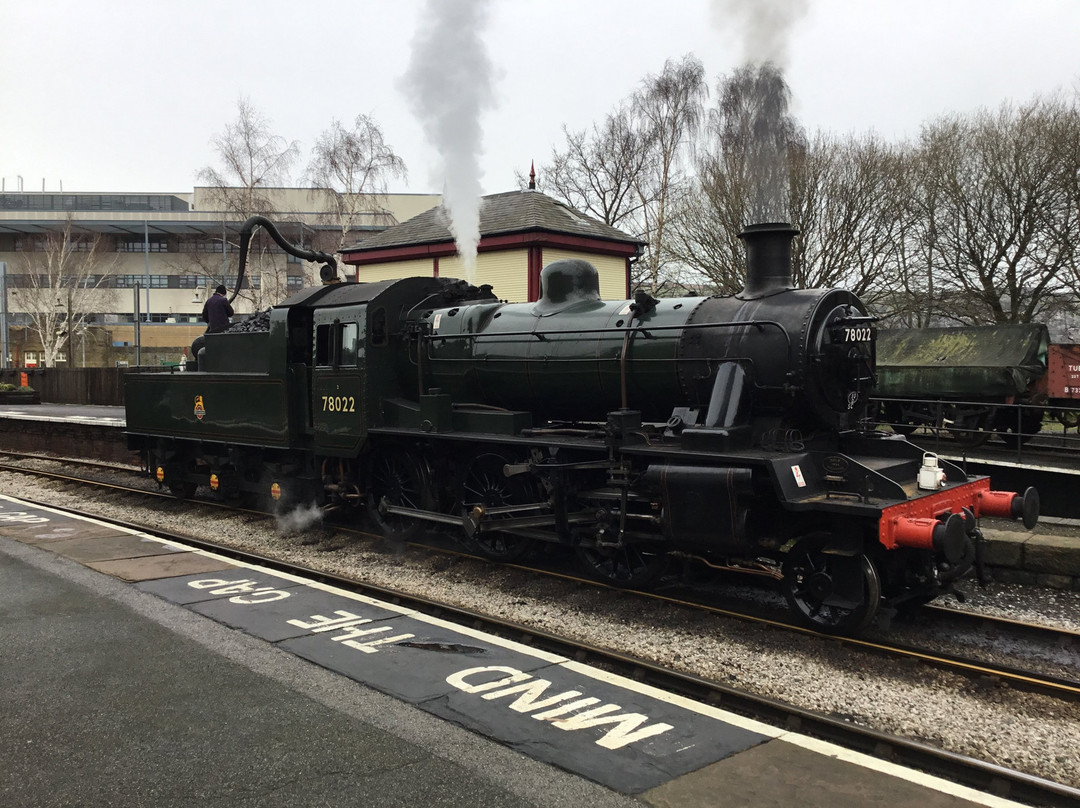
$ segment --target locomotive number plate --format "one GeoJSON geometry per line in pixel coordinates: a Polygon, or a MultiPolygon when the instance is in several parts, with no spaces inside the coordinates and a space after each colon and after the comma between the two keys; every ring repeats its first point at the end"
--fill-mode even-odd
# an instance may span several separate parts
{"type": "Polygon", "coordinates": [[[838,328],[840,340],[845,343],[867,343],[873,341],[873,330],[870,326],[846,327],[838,328]]]}
{"type": "Polygon", "coordinates": [[[322,395],[322,410],[325,412],[355,412],[355,398],[352,396],[336,396],[322,395]]]}

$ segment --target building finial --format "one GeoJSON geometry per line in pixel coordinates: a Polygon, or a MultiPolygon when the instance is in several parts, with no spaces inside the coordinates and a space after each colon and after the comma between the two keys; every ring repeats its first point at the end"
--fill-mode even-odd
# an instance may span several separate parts
{"type": "Polygon", "coordinates": [[[536,187],[535,176],[536,178],[534,161],[535,160],[531,161],[529,179],[528,190],[536,190],[536,187]]]}

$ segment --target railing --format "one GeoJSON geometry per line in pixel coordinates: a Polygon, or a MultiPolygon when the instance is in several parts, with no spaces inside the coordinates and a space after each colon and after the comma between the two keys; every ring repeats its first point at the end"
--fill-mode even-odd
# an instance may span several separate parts
{"type": "Polygon", "coordinates": [[[974,450],[985,445],[985,451],[1008,452],[1018,463],[1039,453],[1064,450],[1080,453],[1080,406],[1000,404],[972,401],[875,398],[871,400],[871,416],[878,425],[889,427],[892,431],[908,435],[913,442],[928,449],[967,456],[974,450]]]}

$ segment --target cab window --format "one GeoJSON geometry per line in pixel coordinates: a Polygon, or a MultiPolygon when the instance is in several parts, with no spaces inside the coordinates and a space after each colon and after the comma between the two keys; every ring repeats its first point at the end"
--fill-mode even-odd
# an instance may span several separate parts
{"type": "Polygon", "coordinates": [[[315,333],[315,365],[320,366],[357,366],[359,328],[357,322],[336,322],[332,324],[322,324],[317,327],[315,333]]]}
{"type": "Polygon", "coordinates": [[[341,324],[340,329],[341,338],[340,342],[339,365],[348,366],[355,366],[357,363],[357,350],[358,328],[357,323],[350,322],[341,324]]]}
{"type": "Polygon", "coordinates": [[[331,324],[322,324],[317,326],[315,334],[315,364],[321,366],[329,366],[332,362],[330,336],[331,330],[331,324]]]}

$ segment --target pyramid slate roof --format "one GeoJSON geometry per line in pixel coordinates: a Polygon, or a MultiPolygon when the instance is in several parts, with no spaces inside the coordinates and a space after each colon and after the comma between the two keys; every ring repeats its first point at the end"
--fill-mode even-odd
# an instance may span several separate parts
{"type": "MultiPolygon", "coordinates": [[[[625,244],[642,245],[643,241],[588,216],[552,198],[533,190],[498,193],[482,197],[480,207],[480,237],[535,231],[543,231],[609,241],[625,244]]],[[[349,253],[449,242],[453,241],[446,209],[441,205],[365,239],[355,246],[344,248],[341,253],[349,253]]]]}

